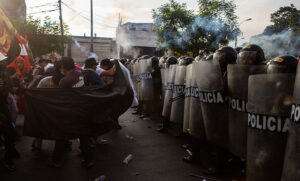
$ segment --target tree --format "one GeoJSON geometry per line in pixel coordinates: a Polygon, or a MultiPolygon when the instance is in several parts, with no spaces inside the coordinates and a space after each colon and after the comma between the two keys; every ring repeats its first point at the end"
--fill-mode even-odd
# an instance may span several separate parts
{"type": "Polygon", "coordinates": [[[280,7],[279,10],[278,10],[271,14],[271,20],[270,20],[273,24],[266,27],[263,34],[265,35],[269,35],[277,33],[290,29],[293,31],[299,31],[300,27],[300,20],[299,22],[300,16],[300,11],[292,4],[289,6],[280,7]]]}
{"type": "Polygon", "coordinates": [[[16,21],[13,21],[13,23],[20,34],[24,36],[25,36],[26,33],[28,37],[29,46],[32,51],[34,56],[37,57],[53,52],[59,52],[59,53],[64,51],[64,47],[63,47],[61,42],[63,41],[65,43],[71,42],[71,38],[68,35],[70,34],[68,33],[69,27],[66,25],[64,25],[64,37],[62,40],[60,29],[60,25],[58,22],[51,20],[51,18],[47,16],[43,21],[40,19],[34,19],[33,17],[29,16],[25,22],[16,21]]]}
{"type": "Polygon", "coordinates": [[[171,0],[167,3],[155,10],[153,10],[154,28],[155,33],[156,32],[157,36],[157,40],[160,44],[159,49],[165,50],[169,49],[175,54],[183,54],[187,51],[185,46],[186,42],[182,36],[182,33],[186,32],[189,24],[191,24],[194,19],[193,11],[189,10],[188,11],[185,3],[181,4],[174,1],[175,0],[171,0]]]}
{"type": "Polygon", "coordinates": [[[187,9],[186,5],[178,3],[173,0],[172,0],[152,12],[155,26],[154,30],[158,37],[159,46],[165,49],[171,50],[176,55],[186,55],[195,56],[199,54],[206,54],[213,52],[221,46],[227,45],[230,40],[234,40],[239,35],[240,31],[238,27],[237,18],[235,14],[236,5],[230,0],[199,0],[199,12],[197,13],[187,9]]]}
{"type": "Polygon", "coordinates": [[[235,11],[236,7],[235,3],[231,0],[198,0],[199,8],[199,13],[197,17],[193,28],[197,30],[193,32],[193,39],[200,41],[202,45],[196,44],[191,46],[195,48],[195,49],[200,48],[200,54],[207,54],[214,51],[220,47],[228,45],[229,41],[233,40],[240,34],[240,30],[238,26],[238,18],[235,11]]]}
{"type": "Polygon", "coordinates": [[[292,4],[289,6],[281,7],[275,12],[271,14],[271,21],[273,24],[274,29],[278,30],[279,31],[285,30],[291,28],[289,29],[299,28],[300,24],[300,11],[296,10],[298,9],[292,4]]]}

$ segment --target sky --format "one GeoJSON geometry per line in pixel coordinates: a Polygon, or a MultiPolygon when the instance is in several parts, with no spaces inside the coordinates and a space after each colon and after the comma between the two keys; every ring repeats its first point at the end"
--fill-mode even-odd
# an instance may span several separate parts
{"type": "MultiPolygon", "coordinates": [[[[152,10],[169,1],[167,0],[93,0],[94,6],[94,32],[100,37],[115,37],[116,28],[118,24],[119,14],[121,15],[123,22],[127,22],[146,23],[153,22],[152,17],[152,10]]],[[[300,0],[234,0],[237,5],[237,9],[236,13],[239,18],[239,23],[249,18],[253,20],[242,23],[240,27],[243,33],[239,38],[238,45],[248,41],[251,36],[262,33],[265,27],[270,24],[270,14],[274,12],[283,6],[288,6],[292,3],[297,7],[295,8],[300,9],[300,0]]],[[[84,35],[85,32],[88,37],[90,34],[90,0],[62,0],[63,22],[69,25],[71,35],[84,35]]],[[[57,0],[26,0],[27,8],[27,14],[31,15],[35,17],[42,18],[48,15],[53,19],[59,21],[59,15],[58,11],[40,13],[45,10],[56,10],[57,0]]],[[[197,11],[197,0],[176,0],[179,2],[187,4],[188,9],[197,11]]]]}

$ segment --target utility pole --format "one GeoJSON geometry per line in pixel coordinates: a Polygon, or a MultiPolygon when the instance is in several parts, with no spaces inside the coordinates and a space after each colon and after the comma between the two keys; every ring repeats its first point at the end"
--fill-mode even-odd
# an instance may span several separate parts
{"type": "MultiPolygon", "coordinates": [[[[59,17],[60,21],[61,35],[62,47],[64,47],[64,43],[63,39],[64,33],[63,23],[62,14],[62,7],[61,2],[62,4],[61,0],[58,0],[59,8],[59,12],[60,16],[59,17]]],[[[64,49],[62,52],[62,55],[64,55],[64,49]]]]}
{"type": "Polygon", "coordinates": [[[93,32],[93,0],[91,0],[91,45],[90,52],[94,52],[94,47],[93,32]]]}

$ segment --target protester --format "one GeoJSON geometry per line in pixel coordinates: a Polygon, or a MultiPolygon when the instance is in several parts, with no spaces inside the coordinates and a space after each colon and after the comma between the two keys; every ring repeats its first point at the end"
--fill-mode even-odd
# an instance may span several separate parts
{"type": "MultiPolygon", "coordinates": [[[[88,58],[85,62],[84,71],[83,69],[84,80],[85,86],[102,86],[104,85],[104,81],[102,79],[99,74],[96,73],[96,71],[98,63],[97,63],[95,58],[88,58]]],[[[99,137],[93,137],[90,139],[91,147],[95,147],[96,144],[108,144],[108,141],[99,137]]]]}
{"type": "Polygon", "coordinates": [[[25,81],[29,75],[31,71],[30,67],[26,62],[25,64],[25,60],[23,57],[19,56],[20,57],[17,57],[8,65],[6,70],[10,80],[8,81],[13,82],[15,82],[12,84],[20,86],[18,88],[17,102],[19,111],[19,114],[23,114],[24,112],[24,98],[22,93],[24,88],[27,86],[25,86],[26,81],[25,81]]]}
{"type": "Polygon", "coordinates": [[[101,61],[100,68],[98,70],[98,74],[102,77],[106,85],[107,84],[112,84],[113,82],[113,77],[115,73],[115,67],[113,63],[110,59],[104,59],[101,61]]]}
{"type": "MultiPolygon", "coordinates": [[[[55,62],[55,63],[54,67],[49,67],[45,73],[46,77],[41,80],[40,81],[37,86],[37,88],[58,88],[59,86],[59,82],[63,77],[63,76],[60,72],[61,65],[60,62],[55,62]]],[[[35,157],[38,158],[39,158],[41,153],[42,145],[43,140],[40,138],[35,138],[32,143],[32,151],[35,151],[35,157]]]]}
{"type": "Polygon", "coordinates": [[[20,79],[22,80],[24,76],[28,75],[30,72],[30,66],[29,68],[25,66],[24,61],[25,63],[25,59],[23,57],[19,56],[14,59],[12,63],[11,63],[7,66],[7,70],[11,79],[20,79]]]}
{"type": "MultiPolygon", "coordinates": [[[[84,81],[83,74],[77,70],[75,70],[75,66],[74,61],[72,58],[68,57],[62,57],[61,62],[61,73],[66,76],[60,80],[59,84],[59,88],[66,89],[83,87],[84,85],[84,81]]],[[[63,156],[65,153],[68,145],[68,141],[66,140],[56,140],[55,146],[53,154],[52,160],[49,164],[56,167],[60,167],[63,156]]],[[[88,168],[93,166],[91,148],[89,144],[89,137],[85,136],[79,137],[80,141],[80,146],[83,156],[82,164],[86,167],[88,168]]]]}
{"type": "Polygon", "coordinates": [[[53,53],[50,54],[50,59],[48,59],[48,63],[47,66],[44,67],[44,70],[46,71],[49,69],[47,68],[54,67],[55,63],[57,62],[57,58],[55,54],[53,53]]]}
{"type": "Polygon", "coordinates": [[[47,65],[48,64],[46,59],[41,59],[38,61],[38,65],[34,68],[32,75],[33,75],[33,79],[37,78],[38,75],[43,75],[41,76],[45,75],[45,68],[47,65]]]}
{"type": "Polygon", "coordinates": [[[61,66],[60,62],[55,62],[55,65],[54,66],[47,69],[45,73],[46,77],[45,77],[39,81],[38,86],[37,84],[37,88],[54,88],[51,86],[51,82],[53,75],[57,75],[57,74],[61,76],[62,78],[63,76],[60,71],[61,66]]]}
{"type": "Polygon", "coordinates": [[[15,171],[15,169],[13,159],[16,158],[20,157],[19,153],[16,151],[14,143],[15,143],[15,139],[16,135],[15,130],[12,123],[10,119],[11,118],[10,113],[8,108],[11,103],[11,98],[9,95],[8,91],[9,87],[8,88],[9,76],[5,73],[6,71],[5,70],[6,60],[0,60],[0,103],[1,101],[0,108],[0,135],[4,136],[5,153],[4,166],[10,171],[15,171]]]}
{"type": "Polygon", "coordinates": [[[94,58],[88,58],[85,62],[85,67],[83,72],[84,76],[84,80],[85,86],[103,86],[104,84],[104,83],[101,77],[95,72],[98,64],[94,58]]]}

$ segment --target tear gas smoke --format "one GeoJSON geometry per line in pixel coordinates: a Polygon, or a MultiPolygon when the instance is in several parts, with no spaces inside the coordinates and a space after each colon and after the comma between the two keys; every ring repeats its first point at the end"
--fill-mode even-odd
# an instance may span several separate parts
{"type": "Polygon", "coordinates": [[[279,33],[274,34],[270,35],[266,35],[262,34],[251,37],[249,44],[256,44],[260,46],[261,46],[265,53],[265,55],[267,59],[271,59],[277,56],[286,55],[300,56],[300,36],[295,34],[292,30],[287,30],[279,33]]]}

